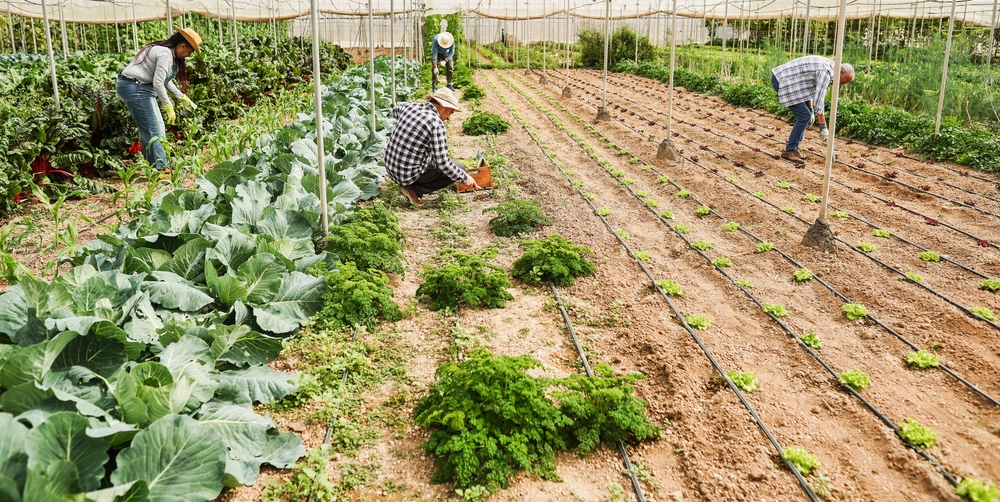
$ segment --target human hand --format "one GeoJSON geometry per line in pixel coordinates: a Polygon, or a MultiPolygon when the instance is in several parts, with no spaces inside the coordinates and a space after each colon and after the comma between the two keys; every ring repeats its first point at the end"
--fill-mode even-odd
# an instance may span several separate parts
{"type": "Polygon", "coordinates": [[[176,115],[174,107],[172,104],[165,104],[163,107],[166,114],[166,124],[171,125],[176,124],[176,115]]]}
{"type": "Polygon", "coordinates": [[[471,175],[468,179],[465,185],[469,185],[473,187],[473,190],[481,190],[483,189],[476,181],[471,175]]]}
{"type": "Polygon", "coordinates": [[[179,98],[180,104],[185,107],[189,108],[192,110],[196,110],[198,107],[188,96],[184,95],[179,98]]]}

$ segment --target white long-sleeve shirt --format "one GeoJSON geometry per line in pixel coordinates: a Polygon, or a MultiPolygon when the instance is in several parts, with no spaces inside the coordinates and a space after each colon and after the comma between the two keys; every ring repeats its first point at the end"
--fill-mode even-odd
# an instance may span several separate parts
{"type": "Polygon", "coordinates": [[[781,105],[788,107],[811,100],[813,104],[813,112],[818,115],[824,114],[825,94],[833,79],[834,62],[827,58],[819,56],[806,56],[795,59],[773,69],[772,73],[776,78],[779,84],[778,97],[781,105]]]}
{"type": "Polygon", "coordinates": [[[167,76],[171,74],[174,63],[174,56],[173,49],[160,46],[149,46],[141,56],[137,55],[121,73],[125,76],[137,79],[143,83],[152,84],[161,102],[166,105],[172,104],[168,92],[178,99],[184,95],[171,80],[167,82],[167,76]]]}

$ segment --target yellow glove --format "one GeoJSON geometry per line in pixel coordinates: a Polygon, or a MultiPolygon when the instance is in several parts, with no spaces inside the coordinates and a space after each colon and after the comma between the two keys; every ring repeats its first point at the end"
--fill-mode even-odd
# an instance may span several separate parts
{"type": "Polygon", "coordinates": [[[181,105],[190,109],[194,110],[198,108],[196,104],[187,96],[183,94],[179,99],[181,105]]]}
{"type": "Polygon", "coordinates": [[[163,107],[166,114],[166,124],[171,125],[176,124],[176,115],[174,107],[172,104],[164,104],[163,107]]]}

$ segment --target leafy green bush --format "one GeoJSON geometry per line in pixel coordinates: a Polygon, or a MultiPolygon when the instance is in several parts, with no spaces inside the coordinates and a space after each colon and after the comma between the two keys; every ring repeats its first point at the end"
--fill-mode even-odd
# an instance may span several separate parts
{"type": "Polygon", "coordinates": [[[846,304],[842,306],[842,310],[845,315],[849,320],[853,321],[865,318],[867,315],[867,310],[865,306],[860,304],[846,304]]]}
{"type": "Polygon", "coordinates": [[[792,445],[783,449],[782,454],[782,458],[790,462],[798,471],[804,475],[808,475],[812,470],[822,466],[815,455],[810,454],[806,449],[801,447],[792,445]]]}
{"type": "Polygon", "coordinates": [[[485,97],[485,93],[483,89],[474,83],[470,83],[462,88],[461,99],[464,101],[474,101],[479,100],[485,97]]]}
{"type": "Polygon", "coordinates": [[[915,420],[908,418],[905,421],[899,424],[900,434],[903,438],[920,447],[929,448],[933,447],[937,440],[938,436],[932,429],[922,426],[915,420]]]}
{"type": "Polygon", "coordinates": [[[497,135],[505,132],[510,128],[510,123],[493,113],[481,110],[477,110],[462,123],[462,130],[464,134],[472,136],[477,136],[489,134],[497,135]]]}
{"type": "Polygon", "coordinates": [[[815,332],[809,332],[799,337],[803,343],[811,348],[816,349],[822,349],[822,341],[815,332]]]}
{"type": "Polygon", "coordinates": [[[323,295],[323,307],[314,319],[318,329],[340,329],[358,324],[366,327],[369,331],[373,330],[378,320],[395,321],[402,319],[402,314],[393,299],[393,292],[389,286],[389,280],[385,273],[375,269],[366,271],[358,270],[354,263],[338,263],[337,270],[326,273],[325,279],[328,289],[323,295]]]}
{"type": "Polygon", "coordinates": [[[440,310],[444,308],[456,309],[461,305],[476,309],[481,305],[491,308],[501,308],[513,297],[505,290],[512,285],[503,270],[499,267],[488,263],[484,260],[495,257],[496,249],[488,249],[474,255],[459,252],[453,249],[444,249],[437,254],[438,266],[423,264],[424,280],[417,289],[416,296],[421,297],[428,301],[430,310],[440,310]]]}
{"type": "Polygon", "coordinates": [[[387,273],[403,273],[402,258],[403,234],[399,229],[393,214],[389,219],[385,213],[392,213],[383,207],[380,209],[376,206],[370,205],[373,209],[362,209],[359,215],[341,225],[332,225],[326,241],[325,250],[335,255],[342,263],[352,262],[361,270],[377,269],[387,273]]]}
{"type": "Polygon", "coordinates": [[[731,370],[727,372],[727,375],[736,387],[745,392],[750,393],[755,392],[758,388],[759,383],[756,372],[731,370]]]}
{"type": "Polygon", "coordinates": [[[853,389],[856,391],[860,391],[866,388],[870,385],[870,380],[868,376],[860,370],[856,369],[851,369],[843,372],[839,375],[838,380],[840,383],[853,389]]]}
{"type": "Polygon", "coordinates": [[[939,366],[940,358],[935,355],[930,353],[923,349],[910,353],[906,355],[906,360],[909,365],[922,369],[939,366]]]}
{"type": "Polygon", "coordinates": [[[645,416],[646,402],[635,396],[631,382],[644,378],[638,374],[616,377],[607,365],[596,365],[594,378],[578,375],[555,379],[529,376],[528,371],[541,367],[541,363],[528,356],[496,356],[481,350],[471,353],[464,362],[441,365],[436,372],[438,378],[415,408],[415,422],[421,427],[433,429],[431,436],[420,447],[435,457],[436,470],[432,478],[435,483],[455,481],[459,489],[482,485],[492,492],[508,486],[508,479],[521,469],[544,479],[557,479],[555,453],[577,447],[581,455],[586,455],[602,442],[612,443],[618,440],[641,441],[659,437],[660,431],[645,416]]]}
{"type": "Polygon", "coordinates": [[[501,202],[496,206],[484,209],[482,213],[496,213],[495,217],[488,221],[492,234],[503,237],[527,234],[540,225],[551,225],[551,220],[542,213],[539,200],[515,199],[510,201],[501,202]]]}
{"type": "Polygon", "coordinates": [[[511,275],[529,284],[540,285],[549,280],[559,286],[569,286],[573,284],[576,277],[592,274],[596,269],[583,255],[588,254],[594,254],[588,247],[574,245],[561,236],[554,234],[543,239],[529,240],[520,243],[520,247],[524,249],[524,253],[513,264],[511,275]]]}
{"type": "Polygon", "coordinates": [[[985,483],[977,479],[966,477],[954,488],[957,495],[965,497],[972,502],[996,502],[1000,501],[1000,490],[993,483],[985,483]]]}

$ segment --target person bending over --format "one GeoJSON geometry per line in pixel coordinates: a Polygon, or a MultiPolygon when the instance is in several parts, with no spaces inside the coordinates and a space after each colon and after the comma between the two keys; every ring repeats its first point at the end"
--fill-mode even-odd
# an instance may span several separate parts
{"type": "Polygon", "coordinates": [[[193,109],[198,107],[171,82],[176,77],[185,86],[187,79],[185,59],[194,52],[200,52],[201,37],[191,28],[183,28],[167,39],[153,42],[144,46],[120,73],[116,82],[116,91],[120,100],[124,102],[139,130],[142,151],[147,162],[159,170],[167,170],[169,163],[164,148],[160,141],[166,135],[164,121],[156,102],[158,97],[167,116],[166,123],[173,125],[177,119],[168,91],[184,105],[193,109]]]}
{"type": "Polygon", "coordinates": [[[456,183],[472,184],[476,190],[481,188],[467,172],[449,157],[444,120],[448,120],[453,112],[459,110],[458,101],[450,89],[444,88],[427,97],[428,103],[403,102],[392,109],[392,113],[397,122],[389,141],[385,155],[385,164],[388,175],[400,188],[413,205],[423,205],[421,197],[456,183]]]}
{"type": "Polygon", "coordinates": [[[439,69],[439,64],[444,63],[446,79],[448,89],[455,91],[453,84],[453,77],[454,67],[453,58],[455,51],[453,35],[448,32],[443,32],[434,36],[432,43],[432,92],[437,90],[438,79],[440,74],[439,69]]]}
{"type": "MultiPolygon", "coordinates": [[[[805,157],[799,152],[799,146],[803,139],[806,130],[814,121],[818,119],[820,136],[825,142],[830,134],[823,113],[826,90],[832,82],[834,65],[834,61],[820,56],[803,56],[772,69],[771,83],[778,96],[780,104],[790,109],[796,118],[784,151],[780,158],[799,164],[805,164],[805,157]]],[[[840,85],[845,85],[854,79],[855,72],[850,64],[842,63],[840,74],[840,85]]]]}

